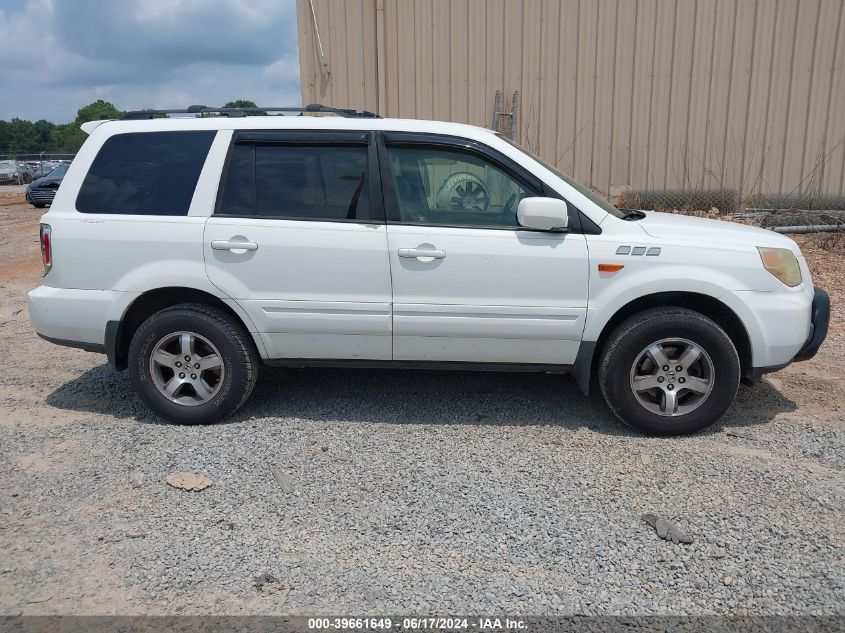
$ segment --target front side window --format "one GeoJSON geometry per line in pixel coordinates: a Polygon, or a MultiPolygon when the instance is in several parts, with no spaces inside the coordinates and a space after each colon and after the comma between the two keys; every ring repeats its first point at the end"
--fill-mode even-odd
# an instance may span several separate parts
{"type": "Polygon", "coordinates": [[[365,221],[370,218],[369,180],[367,176],[367,146],[299,146],[287,144],[236,144],[233,148],[223,186],[218,215],[236,215],[306,220],[365,221]]]}
{"type": "Polygon", "coordinates": [[[165,215],[170,216],[187,215],[199,176],[215,134],[213,131],[184,131],[180,132],[152,132],[117,134],[106,140],[93,162],[81,186],[76,203],[77,210],[82,213],[101,214],[165,215]]]}
{"type": "Polygon", "coordinates": [[[400,221],[451,226],[518,227],[516,212],[519,203],[524,197],[542,195],[495,165],[472,153],[450,148],[410,147],[391,147],[389,151],[399,210],[400,221]]]}

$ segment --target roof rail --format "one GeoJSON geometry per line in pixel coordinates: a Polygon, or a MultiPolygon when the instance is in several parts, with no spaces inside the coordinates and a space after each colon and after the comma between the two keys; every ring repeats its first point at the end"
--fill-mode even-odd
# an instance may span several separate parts
{"type": "Polygon", "coordinates": [[[285,112],[302,114],[307,113],[329,113],[350,118],[381,118],[378,114],[368,111],[333,107],[320,104],[313,103],[300,107],[265,107],[219,108],[202,105],[193,105],[180,109],[148,109],[126,112],[121,116],[121,120],[137,120],[167,117],[172,114],[200,114],[211,113],[231,117],[243,117],[249,113],[262,114],[273,112],[283,113],[285,112]]]}

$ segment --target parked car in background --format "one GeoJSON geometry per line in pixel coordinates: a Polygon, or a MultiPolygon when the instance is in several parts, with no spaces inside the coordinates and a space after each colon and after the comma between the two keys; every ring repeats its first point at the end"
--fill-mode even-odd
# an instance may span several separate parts
{"type": "Polygon", "coordinates": [[[43,161],[27,161],[25,164],[32,177],[32,180],[45,176],[61,165],[64,164],[63,161],[51,160],[47,160],[43,161]]]}
{"type": "Polygon", "coordinates": [[[46,175],[36,179],[27,186],[26,193],[26,200],[37,208],[42,208],[52,203],[58,189],[68,169],[69,164],[61,164],[46,175]]]}
{"type": "Polygon", "coordinates": [[[15,161],[0,161],[0,184],[13,184],[13,182],[17,177],[17,167],[15,161]]]}
{"type": "Polygon", "coordinates": [[[31,181],[31,176],[29,171],[22,164],[15,160],[2,160],[0,163],[0,185],[26,184],[31,181]]]}

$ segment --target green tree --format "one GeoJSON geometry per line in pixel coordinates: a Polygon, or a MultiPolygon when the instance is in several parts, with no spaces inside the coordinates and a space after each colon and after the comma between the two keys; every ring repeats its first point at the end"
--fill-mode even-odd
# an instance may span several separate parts
{"type": "Polygon", "coordinates": [[[44,120],[34,122],[14,117],[10,122],[0,120],[0,154],[36,154],[42,152],[76,153],[87,137],[79,126],[87,121],[119,118],[122,113],[112,104],[103,100],[98,100],[79,109],[74,122],[60,125],[44,120]]]}
{"type": "MultiPolygon", "coordinates": [[[[238,99],[240,100],[236,100],[228,102],[222,107],[226,108],[256,108],[257,106],[255,102],[248,100],[238,99]]],[[[268,114],[264,111],[260,111],[247,113],[248,116],[264,116],[268,114]]]]}
{"type": "Polygon", "coordinates": [[[0,121],[0,154],[7,154],[22,155],[28,153],[35,153],[50,149],[52,133],[56,125],[43,120],[33,123],[27,120],[14,117],[10,122],[0,121]]]}
{"type": "Polygon", "coordinates": [[[52,133],[50,145],[52,151],[63,153],[76,153],[85,139],[85,135],[78,126],[72,123],[56,126],[52,133]]]}
{"type": "Polygon", "coordinates": [[[17,118],[13,118],[9,124],[9,129],[10,137],[8,151],[14,154],[22,154],[41,150],[45,147],[40,144],[37,132],[34,124],[30,121],[17,118]]]}
{"type": "Polygon", "coordinates": [[[42,119],[32,124],[32,135],[35,141],[37,147],[49,148],[51,140],[52,133],[56,126],[52,123],[42,119]]]}
{"type": "Polygon", "coordinates": [[[10,124],[6,121],[0,119],[0,155],[7,154],[9,151],[9,146],[11,138],[10,124]]]}
{"type": "Polygon", "coordinates": [[[228,102],[222,107],[226,108],[253,108],[257,107],[256,103],[250,100],[238,99],[240,100],[236,100],[228,102]]]}
{"type": "Polygon", "coordinates": [[[85,141],[87,135],[79,128],[82,124],[90,121],[121,118],[122,114],[112,103],[100,99],[80,108],[74,121],[69,124],[58,126],[54,129],[51,138],[51,143],[54,151],[66,153],[76,153],[85,141]]]}
{"type": "MultiPolygon", "coordinates": [[[[241,99],[228,102],[224,104],[223,108],[256,108],[256,105],[254,101],[241,99]]],[[[259,111],[245,113],[245,116],[262,116],[268,114],[264,111],[258,110],[259,111]]],[[[221,116],[221,114],[216,112],[206,112],[200,114],[200,117],[212,117],[221,116]]]]}
{"type": "Polygon", "coordinates": [[[98,100],[79,109],[76,118],[74,122],[77,126],[89,121],[120,118],[122,114],[112,103],[99,99],[98,100]]]}

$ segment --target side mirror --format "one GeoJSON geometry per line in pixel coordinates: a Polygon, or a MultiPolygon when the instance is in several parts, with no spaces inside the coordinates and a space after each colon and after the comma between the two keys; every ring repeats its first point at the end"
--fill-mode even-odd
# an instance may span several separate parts
{"type": "Polygon", "coordinates": [[[520,201],[517,211],[517,218],[520,225],[526,228],[547,231],[567,231],[569,218],[567,202],[559,199],[544,197],[527,197],[520,201]]]}

